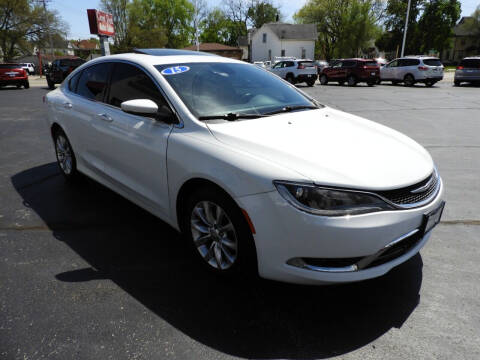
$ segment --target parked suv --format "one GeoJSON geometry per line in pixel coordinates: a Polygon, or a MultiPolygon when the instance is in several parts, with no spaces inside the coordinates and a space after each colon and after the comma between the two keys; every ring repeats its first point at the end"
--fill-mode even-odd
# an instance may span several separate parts
{"type": "Polygon", "coordinates": [[[294,60],[279,61],[270,68],[268,70],[286,80],[292,84],[306,82],[308,86],[313,86],[317,78],[317,68],[315,64],[312,60],[304,59],[298,59],[294,60]]]}
{"type": "Polygon", "coordinates": [[[79,58],[65,58],[61,59],[54,60],[49,70],[46,75],[47,82],[50,89],[54,89],[56,84],[62,83],[65,78],[75,69],[86,62],[79,58]]]}
{"type": "Polygon", "coordinates": [[[26,70],[28,74],[29,75],[33,75],[35,72],[35,67],[33,63],[21,63],[22,68],[26,70]]]}
{"type": "Polygon", "coordinates": [[[475,56],[477,57],[472,57],[464,58],[460,63],[455,72],[454,83],[455,86],[459,86],[463,82],[476,83],[480,83],[480,56],[475,56]]]}
{"type": "Polygon", "coordinates": [[[412,86],[418,82],[424,83],[428,87],[432,86],[437,82],[443,79],[443,66],[439,59],[434,57],[416,56],[409,56],[407,57],[399,58],[392,61],[387,64],[380,69],[380,77],[381,81],[391,81],[394,85],[403,82],[405,86],[412,86]]]}
{"type": "Polygon", "coordinates": [[[349,86],[354,86],[360,82],[366,82],[369,86],[373,86],[378,81],[379,75],[379,67],[376,61],[372,59],[341,59],[324,68],[320,74],[320,83],[325,86],[329,82],[337,82],[342,86],[346,81],[349,86]]]}
{"type": "Polygon", "coordinates": [[[26,71],[20,64],[10,63],[0,64],[0,87],[4,86],[13,85],[18,87],[24,86],[25,90],[29,88],[29,84],[28,75],[26,71]]]}

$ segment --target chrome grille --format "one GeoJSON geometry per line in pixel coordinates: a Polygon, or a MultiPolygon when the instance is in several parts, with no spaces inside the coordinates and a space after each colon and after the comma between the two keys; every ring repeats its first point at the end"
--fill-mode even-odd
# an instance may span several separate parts
{"type": "Polygon", "coordinates": [[[415,184],[404,188],[386,191],[379,191],[375,193],[380,196],[401,207],[411,207],[428,202],[430,200],[436,195],[439,187],[439,177],[435,170],[431,175],[421,182],[415,184]]]}

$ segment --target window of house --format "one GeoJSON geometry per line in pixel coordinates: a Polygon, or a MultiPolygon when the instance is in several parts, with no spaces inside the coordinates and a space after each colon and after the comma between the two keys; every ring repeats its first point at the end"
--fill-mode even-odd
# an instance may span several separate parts
{"type": "Polygon", "coordinates": [[[285,51],[283,48],[281,51],[281,56],[284,57],[285,55],[285,51]]]}
{"type": "Polygon", "coordinates": [[[267,34],[265,33],[263,33],[263,37],[262,42],[265,43],[267,42],[267,34]]]}

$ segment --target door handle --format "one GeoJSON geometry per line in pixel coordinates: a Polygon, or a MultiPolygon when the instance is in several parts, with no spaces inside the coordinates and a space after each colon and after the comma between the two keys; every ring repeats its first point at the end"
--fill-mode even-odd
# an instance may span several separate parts
{"type": "Polygon", "coordinates": [[[104,121],[111,122],[113,121],[113,118],[107,114],[103,113],[102,114],[98,114],[98,117],[104,121]]]}
{"type": "Polygon", "coordinates": [[[72,107],[72,104],[68,102],[64,102],[63,104],[64,108],[69,109],[73,108],[72,107]]]}

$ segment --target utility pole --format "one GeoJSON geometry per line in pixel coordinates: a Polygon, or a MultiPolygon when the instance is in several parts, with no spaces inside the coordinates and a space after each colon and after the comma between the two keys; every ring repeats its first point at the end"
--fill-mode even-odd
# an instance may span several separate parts
{"type": "Polygon", "coordinates": [[[194,14],[194,22],[195,36],[195,40],[196,50],[198,53],[199,49],[199,45],[198,26],[199,11],[198,8],[198,0],[195,0],[194,3],[194,9],[195,7],[194,14]]]}
{"type": "Polygon", "coordinates": [[[408,0],[408,4],[407,9],[406,18],[404,30],[402,46],[401,53],[401,57],[405,56],[404,55],[405,47],[407,32],[409,17],[410,8],[411,4],[411,0],[408,0]]]}
{"type": "MultiPolygon", "coordinates": [[[[50,25],[48,19],[47,7],[46,4],[52,0],[37,0],[37,3],[43,5],[44,15],[49,40],[50,52],[52,61],[53,59],[53,46],[50,25]]],[[[40,76],[41,76],[43,72],[42,65],[41,56],[41,52],[39,49],[39,64],[40,70],[39,68],[40,76]]]]}

